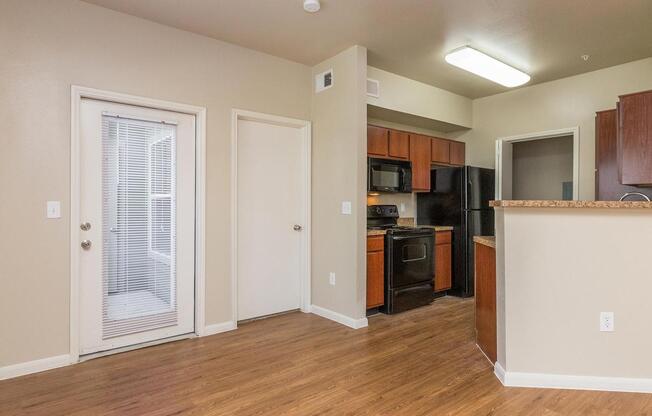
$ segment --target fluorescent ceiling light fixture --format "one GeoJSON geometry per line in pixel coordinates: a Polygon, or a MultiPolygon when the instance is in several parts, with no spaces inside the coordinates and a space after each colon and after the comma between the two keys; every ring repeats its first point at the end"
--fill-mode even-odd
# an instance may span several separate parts
{"type": "Polygon", "coordinates": [[[529,75],[491,57],[470,47],[463,47],[453,51],[446,55],[445,60],[450,64],[507,87],[515,87],[527,83],[530,79],[529,75]]]}

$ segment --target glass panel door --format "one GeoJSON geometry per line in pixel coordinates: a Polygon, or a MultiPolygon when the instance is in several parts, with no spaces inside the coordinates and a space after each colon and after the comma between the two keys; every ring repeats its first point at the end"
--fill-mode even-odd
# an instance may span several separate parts
{"type": "Polygon", "coordinates": [[[102,287],[103,291],[102,308],[102,340],[173,325],[177,323],[175,214],[176,210],[175,186],[176,182],[176,126],[172,124],[131,119],[109,114],[102,114],[102,187],[103,242],[102,287]]]}

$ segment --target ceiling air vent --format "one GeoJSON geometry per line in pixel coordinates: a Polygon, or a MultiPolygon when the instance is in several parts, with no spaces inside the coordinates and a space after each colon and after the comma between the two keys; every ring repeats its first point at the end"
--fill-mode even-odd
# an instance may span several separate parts
{"type": "Polygon", "coordinates": [[[334,70],[330,69],[317,75],[316,74],[315,83],[315,89],[316,93],[321,92],[333,86],[334,82],[333,71],[334,70]]]}
{"type": "Polygon", "coordinates": [[[379,98],[380,94],[379,87],[379,81],[374,79],[369,79],[368,77],[367,82],[367,95],[370,96],[374,97],[379,98]]]}

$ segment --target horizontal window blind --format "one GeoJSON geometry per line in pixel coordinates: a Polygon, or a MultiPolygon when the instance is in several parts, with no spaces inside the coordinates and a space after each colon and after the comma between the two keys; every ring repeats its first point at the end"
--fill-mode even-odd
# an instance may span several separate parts
{"type": "Polygon", "coordinates": [[[103,254],[103,323],[102,338],[106,339],[171,326],[177,324],[175,218],[176,206],[175,195],[176,173],[176,126],[164,123],[117,116],[105,113],[102,117],[103,181],[103,254]]]}

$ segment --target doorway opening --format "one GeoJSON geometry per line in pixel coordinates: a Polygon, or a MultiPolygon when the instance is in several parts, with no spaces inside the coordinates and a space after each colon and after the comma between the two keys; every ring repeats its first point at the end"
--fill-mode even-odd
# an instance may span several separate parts
{"type": "Polygon", "coordinates": [[[496,199],[509,200],[579,200],[579,128],[572,128],[501,138],[496,141],[496,199]]]}

